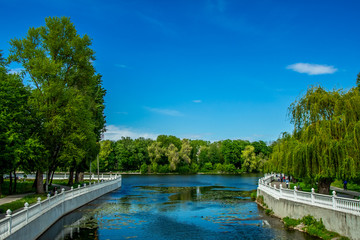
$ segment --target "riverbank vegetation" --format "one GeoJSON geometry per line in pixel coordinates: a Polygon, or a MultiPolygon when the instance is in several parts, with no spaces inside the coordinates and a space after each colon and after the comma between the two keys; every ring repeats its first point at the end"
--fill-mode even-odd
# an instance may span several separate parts
{"type": "Polygon", "coordinates": [[[7,59],[3,58],[0,51],[0,160],[0,194],[4,174],[9,174],[10,178],[9,194],[15,193],[17,185],[16,171],[36,172],[35,188],[37,193],[44,193],[43,172],[47,175],[46,179],[51,184],[54,172],[59,169],[66,168],[70,173],[69,182],[71,186],[75,173],[75,181],[80,181],[80,173],[89,168],[90,161],[96,158],[99,151],[99,141],[105,129],[104,102],[105,91],[102,85],[101,75],[97,73],[93,65],[95,58],[94,52],[91,48],[91,40],[87,34],[80,36],[68,17],[47,17],[44,26],[29,29],[26,36],[21,39],[15,38],[10,41],[10,53],[7,59]],[[7,68],[9,63],[17,64],[22,70],[18,73],[11,73],[7,68]]]}
{"type": "MultiPolygon", "coordinates": [[[[271,152],[271,147],[262,141],[251,142],[244,140],[228,140],[213,142],[197,140],[180,139],[174,136],[159,135],[156,140],[140,138],[136,139],[127,138],[123,138],[117,141],[104,140],[100,144],[100,148],[99,161],[100,171],[110,172],[111,171],[139,171],[142,173],[176,173],[185,174],[202,172],[205,173],[229,173],[258,172],[263,171],[264,165],[268,158],[271,152]]],[[[96,170],[97,162],[92,161],[92,168],[96,170]]]]}
{"type": "Polygon", "coordinates": [[[318,220],[316,220],[313,216],[309,215],[308,215],[300,219],[294,219],[287,217],[286,216],[283,220],[286,228],[294,229],[298,229],[299,230],[304,231],[313,236],[316,236],[326,240],[337,239],[345,240],[349,239],[349,238],[342,236],[341,236],[337,233],[329,231],[326,229],[322,221],[322,219],[318,220]]]}
{"type": "Polygon", "coordinates": [[[360,146],[359,142],[360,136],[360,73],[357,79],[357,86],[347,90],[335,89],[329,91],[320,86],[313,86],[309,88],[305,94],[289,106],[289,115],[294,128],[292,133],[284,133],[281,138],[276,141],[270,158],[266,166],[268,171],[281,172],[292,176],[297,179],[305,179],[309,182],[318,183],[318,189],[319,193],[329,194],[330,184],[336,179],[341,181],[350,180],[359,183],[360,177],[360,146]]]}

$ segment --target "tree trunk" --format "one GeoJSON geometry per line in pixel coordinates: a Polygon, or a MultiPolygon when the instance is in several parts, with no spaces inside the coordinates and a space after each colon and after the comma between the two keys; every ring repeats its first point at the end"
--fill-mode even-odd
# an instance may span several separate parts
{"type": "Polygon", "coordinates": [[[14,183],[13,192],[16,193],[17,181],[16,171],[14,169],[14,183]]]}
{"type": "Polygon", "coordinates": [[[55,171],[52,171],[50,182],[50,185],[52,185],[52,183],[55,171]]]}
{"type": "Polygon", "coordinates": [[[80,172],[79,174],[79,178],[80,182],[84,181],[84,172],[80,172]]]}
{"type": "Polygon", "coordinates": [[[320,178],[318,181],[318,189],[320,194],[329,194],[330,190],[330,186],[333,181],[331,178],[320,178]]]}
{"type": "Polygon", "coordinates": [[[76,169],[75,178],[75,183],[79,183],[80,181],[80,175],[79,177],[80,172],[77,170],[76,169]]]}
{"type": "Polygon", "coordinates": [[[39,194],[43,194],[45,193],[44,189],[43,178],[43,172],[39,170],[36,173],[36,193],[39,194]]]}
{"type": "Polygon", "coordinates": [[[10,171],[9,176],[10,181],[9,184],[9,195],[13,194],[12,193],[12,174],[10,171]]]}
{"type": "Polygon", "coordinates": [[[0,177],[0,197],[2,194],[2,190],[3,178],[3,174],[1,174],[0,177]]]}
{"type": "Polygon", "coordinates": [[[70,168],[69,173],[69,178],[68,185],[71,186],[74,184],[74,180],[73,182],[74,176],[74,169],[72,168],[70,168]]]}

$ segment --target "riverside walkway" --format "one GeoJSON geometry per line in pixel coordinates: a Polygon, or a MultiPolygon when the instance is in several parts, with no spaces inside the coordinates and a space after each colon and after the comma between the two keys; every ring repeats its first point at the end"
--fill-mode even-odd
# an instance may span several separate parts
{"type": "MultiPolygon", "coordinates": [[[[283,183],[276,181],[276,174],[266,174],[263,178],[259,179],[259,183],[257,191],[257,195],[262,197],[263,201],[267,205],[269,209],[272,209],[275,215],[281,218],[288,217],[298,219],[302,218],[305,216],[310,215],[318,220],[322,219],[323,223],[328,230],[336,232],[351,239],[360,240],[359,230],[360,222],[360,200],[343,197],[335,191],[330,195],[315,193],[314,189],[310,192],[299,191],[294,185],[294,189],[285,188],[283,183]]],[[[346,194],[358,196],[357,192],[336,188],[341,192],[346,194]]]]}
{"type": "MultiPolygon", "coordinates": [[[[331,191],[335,191],[336,192],[338,196],[349,198],[354,198],[358,199],[360,196],[360,192],[349,190],[345,190],[342,188],[335,187],[331,186],[330,189],[331,191]]],[[[276,186],[277,189],[280,189],[280,186],[281,184],[283,189],[288,189],[286,188],[286,184],[285,182],[281,182],[277,180],[273,180],[272,183],[272,184],[276,186]]]]}

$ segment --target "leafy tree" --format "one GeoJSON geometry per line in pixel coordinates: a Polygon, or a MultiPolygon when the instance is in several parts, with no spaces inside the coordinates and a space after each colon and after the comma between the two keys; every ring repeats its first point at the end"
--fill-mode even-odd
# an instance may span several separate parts
{"type": "Polygon", "coordinates": [[[202,140],[190,140],[190,144],[192,148],[191,150],[190,157],[192,162],[194,163],[198,163],[199,161],[198,157],[200,153],[200,150],[201,146],[209,146],[210,144],[210,142],[202,140]]]}
{"type": "Polygon", "coordinates": [[[304,96],[294,102],[289,109],[291,121],[294,125],[294,130],[292,135],[286,134],[280,139],[277,142],[273,149],[273,153],[269,162],[269,170],[273,170],[290,174],[297,178],[303,178],[312,179],[318,182],[318,188],[320,193],[328,193],[331,183],[335,178],[342,179],[351,179],[355,178],[359,169],[360,155],[358,139],[360,139],[360,93],[358,87],[353,88],[346,92],[338,90],[328,91],[318,86],[308,88],[304,96]]]}
{"type": "MultiPolygon", "coordinates": [[[[42,122],[43,132],[41,138],[49,155],[46,159],[47,164],[41,165],[48,168],[48,180],[58,166],[70,166],[70,171],[83,166],[84,163],[88,163],[87,158],[95,158],[99,149],[95,143],[100,140],[100,136],[104,130],[105,118],[103,113],[104,109],[104,103],[103,99],[105,92],[101,85],[101,76],[97,74],[92,64],[95,59],[94,53],[91,49],[91,40],[87,35],[79,36],[74,26],[67,17],[45,18],[46,25],[38,28],[30,28],[25,39],[12,39],[9,60],[20,63],[30,77],[31,82],[34,87],[31,94],[30,102],[37,110],[38,117],[42,122]]],[[[40,166],[37,170],[38,181],[37,191],[42,193],[42,174],[45,168],[40,166]]]]}
{"type": "Polygon", "coordinates": [[[260,140],[261,141],[255,141],[250,144],[254,147],[254,151],[256,155],[260,154],[261,153],[266,156],[267,156],[271,153],[271,149],[265,142],[260,140]]]}
{"type": "Polygon", "coordinates": [[[163,148],[167,149],[171,143],[178,149],[180,149],[182,144],[181,140],[178,138],[174,136],[170,135],[159,135],[156,141],[161,143],[162,147],[165,147],[163,148]]]}
{"type": "Polygon", "coordinates": [[[10,173],[10,193],[16,191],[16,170],[21,166],[24,171],[31,171],[33,166],[39,166],[41,163],[36,162],[46,155],[46,151],[44,151],[43,146],[40,142],[37,133],[41,131],[36,123],[34,111],[28,103],[30,95],[30,89],[24,86],[19,75],[15,74],[8,74],[6,68],[5,62],[0,51],[0,174],[2,179],[2,174],[6,173],[10,173]],[[15,178],[14,188],[12,184],[12,175],[13,173],[15,178]]]}
{"type": "Polygon", "coordinates": [[[188,165],[191,163],[190,153],[192,148],[188,139],[183,139],[182,142],[181,148],[179,152],[180,159],[188,165]]]}
{"type": "Polygon", "coordinates": [[[247,145],[242,153],[242,157],[244,160],[243,164],[242,165],[242,170],[245,172],[252,172],[257,169],[257,159],[255,154],[255,150],[254,146],[250,145],[247,145]]]}
{"type": "Polygon", "coordinates": [[[199,150],[199,156],[198,154],[199,162],[200,166],[202,166],[206,163],[208,162],[209,152],[209,150],[210,148],[206,146],[201,146],[199,150]]]}
{"type": "Polygon", "coordinates": [[[147,147],[150,160],[152,165],[157,167],[158,162],[162,159],[163,155],[165,155],[165,150],[160,146],[162,145],[161,142],[154,141],[156,142],[154,142],[147,147]]]}
{"type": "Polygon", "coordinates": [[[245,147],[245,143],[250,144],[246,141],[238,140],[231,141],[233,140],[226,140],[221,142],[221,152],[224,158],[225,165],[226,164],[233,164],[237,167],[240,168],[242,163],[242,160],[241,155],[242,151],[245,147]]]}
{"type": "Polygon", "coordinates": [[[178,149],[174,144],[170,143],[170,144],[167,149],[166,154],[168,157],[170,165],[170,170],[175,171],[180,161],[178,149]]]}

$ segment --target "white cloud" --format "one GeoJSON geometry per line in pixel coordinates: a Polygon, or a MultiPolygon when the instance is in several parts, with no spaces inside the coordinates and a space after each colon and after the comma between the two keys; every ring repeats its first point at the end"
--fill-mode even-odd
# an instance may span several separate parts
{"type": "Polygon", "coordinates": [[[116,67],[123,68],[128,68],[128,66],[123,64],[115,64],[116,67]]]}
{"type": "Polygon", "coordinates": [[[198,103],[202,103],[202,100],[194,100],[191,102],[198,103]]]}
{"type": "Polygon", "coordinates": [[[155,139],[157,138],[158,134],[150,133],[143,132],[135,130],[131,128],[120,126],[110,125],[106,127],[106,131],[104,134],[104,139],[108,140],[112,140],[115,141],[121,139],[121,137],[129,137],[133,139],[135,139],[141,137],[155,139]]]}
{"type": "Polygon", "coordinates": [[[334,73],[339,69],[334,68],[334,66],[323,65],[306,63],[295,63],[297,64],[288,65],[287,68],[300,73],[305,73],[311,75],[332,74],[334,73]]]}
{"type": "Polygon", "coordinates": [[[10,69],[9,72],[11,74],[21,74],[21,72],[25,69],[21,68],[12,68],[14,69],[10,69]]]}
{"type": "Polygon", "coordinates": [[[146,107],[144,108],[148,110],[148,111],[164,115],[173,116],[182,116],[184,115],[180,112],[176,110],[169,109],[165,109],[155,108],[146,107]]]}

